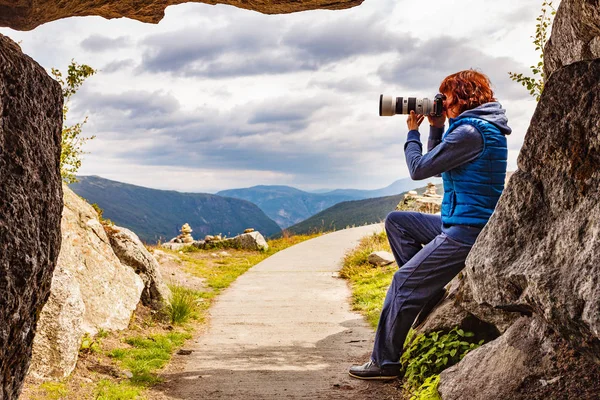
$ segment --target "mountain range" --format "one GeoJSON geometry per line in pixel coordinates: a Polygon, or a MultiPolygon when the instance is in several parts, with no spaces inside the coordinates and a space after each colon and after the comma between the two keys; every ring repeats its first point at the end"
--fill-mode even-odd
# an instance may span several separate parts
{"type": "MultiPolygon", "coordinates": [[[[343,229],[347,227],[356,226],[383,221],[389,212],[394,211],[399,202],[404,198],[404,193],[397,195],[342,202],[320,212],[301,222],[286,229],[286,231],[295,234],[304,234],[319,231],[333,231],[343,229]]],[[[426,188],[426,187],[415,189],[421,194],[426,188]]]]}
{"type": "MultiPolygon", "coordinates": [[[[303,191],[289,186],[256,186],[248,188],[234,189],[220,191],[216,195],[231,197],[250,201],[258,206],[283,229],[299,223],[324,210],[334,205],[344,201],[383,197],[402,193],[424,184],[416,182],[409,178],[405,178],[396,181],[385,188],[373,190],[343,189],[338,189],[320,193],[303,191]]],[[[441,181],[438,177],[428,180],[437,184],[441,181]]]]}
{"type": "Polygon", "coordinates": [[[281,231],[279,226],[272,220],[257,206],[249,201],[203,193],[185,193],[152,189],[118,182],[94,176],[80,176],[77,183],[70,184],[71,189],[90,203],[96,203],[103,211],[103,217],[109,219],[118,225],[133,230],[146,243],[169,240],[178,235],[181,227],[184,223],[189,223],[193,230],[192,235],[197,238],[220,233],[231,236],[241,233],[247,228],[253,228],[266,236],[274,235],[281,231]]]}

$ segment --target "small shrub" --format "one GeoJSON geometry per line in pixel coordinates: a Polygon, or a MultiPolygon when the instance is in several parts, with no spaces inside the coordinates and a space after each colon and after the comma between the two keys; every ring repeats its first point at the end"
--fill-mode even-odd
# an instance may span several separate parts
{"type": "Polygon", "coordinates": [[[405,371],[405,384],[409,390],[414,390],[423,385],[427,378],[438,374],[445,369],[457,363],[470,351],[480,346],[484,342],[474,343],[472,341],[474,334],[470,332],[465,332],[461,329],[455,328],[444,335],[441,331],[430,333],[426,335],[421,334],[414,337],[405,350],[400,360],[405,371]]]}
{"type": "Polygon", "coordinates": [[[174,286],[170,288],[172,293],[171,302],[168,310],[171,323],[180,325],[197,316],[198,306],[198,302],[200,298],[199,292],[180,286],[174,286]]]}

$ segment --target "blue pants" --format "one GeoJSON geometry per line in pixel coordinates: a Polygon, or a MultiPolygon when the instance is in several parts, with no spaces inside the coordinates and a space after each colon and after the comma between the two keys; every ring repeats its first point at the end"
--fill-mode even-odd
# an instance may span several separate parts
{"type": "Polygon", "coordinates": [[[407,334],[418,314],[429,299],[444,288],[464,267],[466,258],[480,229],[464,227],[466,229],[476,229],[475,234],[467,238],[462,237],[458,240],[447,235],[446,230],[442,228],[441,216],[414,212],[392,212],[386,217],[385,228],[393,253],[399,267],[388,290],[384,303],[376,335],[372,359],[378,366],[398,364],[407,334]]]}

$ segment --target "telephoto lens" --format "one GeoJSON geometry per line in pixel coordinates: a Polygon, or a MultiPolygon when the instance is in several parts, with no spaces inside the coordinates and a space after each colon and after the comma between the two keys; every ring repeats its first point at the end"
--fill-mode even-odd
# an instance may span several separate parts
{"type": "Polygon", "coordinates": [[[443,109],[443,99],[438,94],[433,101],[427,98],[405,97],[400,97],[386,96],[382,94],[380,96],[379,109],[379,116],[392,116],[398,114],[410,114],[411,110],[418,114],[441,116],[443,109]]]}

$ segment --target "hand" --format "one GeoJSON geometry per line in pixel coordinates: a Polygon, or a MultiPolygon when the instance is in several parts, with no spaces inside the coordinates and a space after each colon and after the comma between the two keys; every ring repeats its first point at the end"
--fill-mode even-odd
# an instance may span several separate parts
{"type": "Polygon", "coordinates": [[[430,126],[432,126],[438,128],[444,128],[446,119],[446,111],[443,111],[442,116],[438,117],[434,115],[429,115],[427,116],[430,126]]]}
{"type": "Polygon", "coordinates": [[[409,131],[412,130],[417,130],[418,132],[419,127],[423,121],[425,117],[421,114],[417,114],[413,111],[411,111],[409,117],[408,115],[407,124],[409,131]]]}

